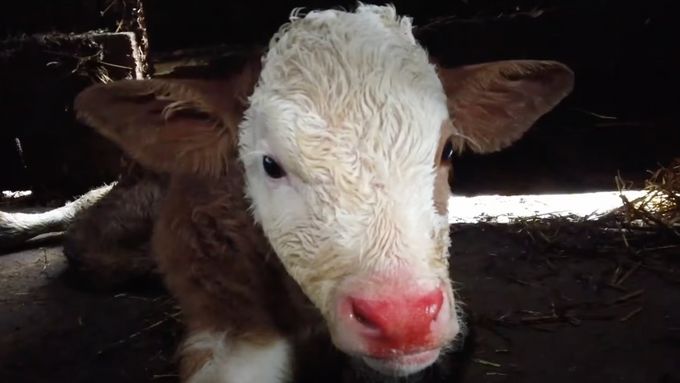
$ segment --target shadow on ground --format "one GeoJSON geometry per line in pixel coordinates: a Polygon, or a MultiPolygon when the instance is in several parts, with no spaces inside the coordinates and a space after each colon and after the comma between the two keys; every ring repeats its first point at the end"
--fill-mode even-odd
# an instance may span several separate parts
{"type": "MultiPolygon", "coordinates": [[[[472,338],[474,352],[468,360],[461,381],[469,383],[488,382],[574,382],[671,383],[680,381],[680,280],[677,275],[680,248],[668,249],[658,254],[649,254],[641,261],[589,231],[567,229],[559,238],[566,246],[538,246],[522,227],[484,224],[453,227],[452,275],[465,302],[476,337],[472,338]],[[630,273],[620,285],[610,284],[614,273],[620,276],[630,273]]],[[[54,246],[0,255],[0,382],[29,382],[176,382],[174,352],[181,335],[181,326],[174,302],[161,292],[94,293],[74,285],[67,272],[60,248],[54,246]]],[[[334,366],[315,365],[309,367],[324,371],[325,376],[332,376],[334,366]]],[[[430,374],[426,382],[447,381],[430,374]]]]}

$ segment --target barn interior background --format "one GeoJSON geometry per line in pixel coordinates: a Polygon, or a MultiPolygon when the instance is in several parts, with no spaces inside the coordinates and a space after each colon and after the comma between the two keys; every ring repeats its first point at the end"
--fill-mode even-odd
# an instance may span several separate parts
{"type": "MultiPolygon", "coordinates": [[[[680,339],[679,248],[680,162],[680,122],[677,91],[680,87],[680,66],[678,8],[673,0],[626,1],[600,0],[460,0],[443,2],[393,1],[400,13],[413,15],[420,41],[447,65],[516,58],[543,58],[563,61],[576,72],[576,90],[511,149],[485,157],[465,154],[456,160],[454,193],[461,195],[572,193],[647,188],[642,200],[630,200],[615,212],[597,220],[538,217],[520,218],[510,225],[485,222],[455,224],[454,276],[468,300],[478,332],[475,351],[463,381],[563,381],[680,382],[680,339]]],[[[97,185],[116,179],[121,167],[120,151],[75,120],[70,106],[75,95],[92,82],[163,75],[226,55],[249,46],[265,43],[294,7],[353,6],[350,1],[262,1],[235,2],[155,0],[24,0],[0,12],[0,190],[6,190],[0,202],[0,210],[57,206],[97,185]]],[[[153,293],[103,296],[76,289],[60,277],[63,266],[56,243],[45,242],[27,254],[11,248],[0,261],[0,382],[89,381],[173,381],[171,352],[176,338],[172,303],[153,293]]]]}

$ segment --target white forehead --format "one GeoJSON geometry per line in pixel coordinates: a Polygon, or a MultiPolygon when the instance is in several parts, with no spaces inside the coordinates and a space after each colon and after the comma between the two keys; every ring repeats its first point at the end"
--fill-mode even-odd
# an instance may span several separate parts
{"type": "Polygon", "coordinates": [[[245,145],[253,145],[252,151],[269,150],[292,171],[304,178],[342,177],[341,173],[349,172],[352,179],[358,180],[356,172],[368,169],[372,177],[380,174],[394,178],[406,173],[427,174],[433,168],[434,152],[438,144],[441,124],[448,116],[445,96],[440,82],[425,50],[417,44],[412,33],[410,18],[399,18],[392,6],[360,5],[354,13],[332,10],[312,12],[301,18],[294,14],[291,19],[274,37],[266,54],[260,80],[251,98],[251,107],[246,114],[246,125],[252,136],[244,140],[245,145]]]}

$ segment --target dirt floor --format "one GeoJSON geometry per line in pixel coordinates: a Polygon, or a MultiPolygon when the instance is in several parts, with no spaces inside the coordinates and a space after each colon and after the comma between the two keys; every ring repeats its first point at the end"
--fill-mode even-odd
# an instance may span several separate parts
{"type": "MultiPolygon", "coordinates": [[[[672,383],[680,380],[680,247],[669,247],[633,252],[614,236],[584,226],[560,224],[557,228],[525,224],[511,226],[483,224],[453,226],[454,251],[452,258],[452,274],[467,305],[472,335],[467,352],[455,357],[463,361],[460,382],[579,382],[672,383]]],[[[162,291],[107,293],[95,293],[79,287],[69,275],[57,238],[48,238],[40,247],[0,256],[0,382],[177,382],[173,354],[181,333],[177,307],[162,291]]],[[[425,382],[453,381],[431,373],[425,382]]],[[[332,367],[312,366],[323,370],[326,376],[333,374],[332,367]]]]}

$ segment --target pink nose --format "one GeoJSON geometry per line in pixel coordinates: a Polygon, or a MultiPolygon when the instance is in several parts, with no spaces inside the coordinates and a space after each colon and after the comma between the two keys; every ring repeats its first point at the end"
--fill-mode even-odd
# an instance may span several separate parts
{"type": "Polygon", "coordinates": [[[350,308],[350,317],[356,322],[359,333],[366,343],[371,353],[375,355],[387,354],[391,352],[406,352],[426,348],[433,343],[432,334],[433,324],[439,316],[443,302],[443,293],[441,288],[422,295],[412,296],[398,296],[381,299],[364,299],[356,297],[348,297],[350,308]]]}

